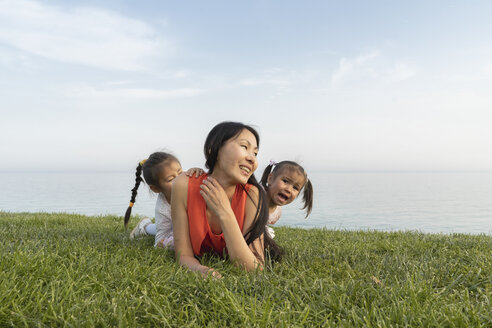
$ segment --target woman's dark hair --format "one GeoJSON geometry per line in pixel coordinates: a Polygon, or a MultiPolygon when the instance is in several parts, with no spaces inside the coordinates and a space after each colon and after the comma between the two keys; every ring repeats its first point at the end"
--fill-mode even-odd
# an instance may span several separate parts
{"type": "MultiPolygon", "coordinates": [[[[204,145],[204,152],[206,160],[205,166],[209,171],[209,175],[213,172],[218,159],[219,150],[227,141],[239,135],[245,129],[250,131],[255,137],[259,148],[260,140],[258,132],[252,127],[238,122],[223,122],[218,124],[209,132],[204,145]]],[[[273,240],[266,231],[266,226],[269,216],[265,193],[253,174],[249,178],[247,183],[252,185],[258,188],[259,194],[257,209],[253,222],[245,236],[246,244],[250,244],[263,234],[265,250],[266,252],[265,256],[269,256],[272,260],[277,261],[281,259],[282,254],[282,250],[273,240]]],[[[248,197],[251,197],[248,192],[248,197]]]]}
{"type": "Polygon", "coordinates": [[[153,185],[158,186],[159,177],[159,173],[162,165],[166,164],[170,160],[179,162],[176,157],[168,153],[164,152],[155,152],[150,155],[148,159],[140,162],[137,166],[135,176],[136,176],[134,188],[130,191],[132,192],[129,206],[126,211],[124,218],[124,225],[126,229],[131,215],[132,208],[136,200],[137,192],[140,184],[143,180],[141,176],[142,170],[146,185],[153,185]]]}
{"type": "Polygon", "coordinates": [[[274,180],[283,170],[287,169],[291,170],[295,170],[302,174],[305,178],[305,182],[302,188],[304,189],[303,194],[303,201],[304,205],[301,209],[306,209],[306,219],[312,211],[313,201],[313,188],[310,180],[308,179],[307,174],[302,166],[295,162],[291,161],[280,161],[282,162],[269,164],[265,169],[262,176],[260,182],[266,191],[268,191],[268,186],[267,179],[271,173],[274,180]]]}

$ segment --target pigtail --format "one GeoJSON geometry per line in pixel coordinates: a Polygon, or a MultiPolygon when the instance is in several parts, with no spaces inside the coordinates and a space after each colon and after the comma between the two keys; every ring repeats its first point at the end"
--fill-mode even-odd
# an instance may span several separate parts
{"type": "Polygon", "coordinates": [[[267,185],[268,177],[272,171],[272,169],[275,164],[271,163],[265,168],[265,169],[260,180],[261,187],[262,185],[264,189],[267,190],[267,185]]]}
{"type": "Polygon", "coordinates": [[[142,170],[143,164],[144,166],[145,161],[141,161],[137,167],[136,170],[135,176],[136,176],[134,189],[133,187],[132,192],[131,199],[129,205],[129,206],[126,211],[124,218],[124,226],[126,230],[128,225],[128,224],[131,214],[132,208],[136,200],[137,192],[138,189],[140,184],[143,180],[141,176],[142,170]]]}
{"type": "Polygon", "coordinates": [[[310,180],[306,177],[306,182],[304,188],[303,197],[304,207],[301,209],[306,209],[306,218],[308,217],[311,212],[313,204],[313,187],[310,180]]]}

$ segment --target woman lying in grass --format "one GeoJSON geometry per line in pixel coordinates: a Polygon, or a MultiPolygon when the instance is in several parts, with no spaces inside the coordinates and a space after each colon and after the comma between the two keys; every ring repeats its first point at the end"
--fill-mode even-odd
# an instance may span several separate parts
{"type": "Polygon", "coordinates": [[[175,251],[180,264],[192,270],[206,275],[210,273],[217,278],[221,275],[213,269],[202,265],[196,257],[208,252],[214,252],[220,255],[227,253],[231,261],[249,271],[263,268],[266,249],[272,259],[279,259],[281,250],[265,232],[268,218],[268,210],[264,193],[253,174],[258,165],[256,157],[259,145],[259,134],[251,127],[237,122],[223,122],[214,127],[208,134],[204,147],[206,161],[205,165],[209,172],[193,179],[183,174],[176,178],[172,190],[171,203],[175,251]]]}

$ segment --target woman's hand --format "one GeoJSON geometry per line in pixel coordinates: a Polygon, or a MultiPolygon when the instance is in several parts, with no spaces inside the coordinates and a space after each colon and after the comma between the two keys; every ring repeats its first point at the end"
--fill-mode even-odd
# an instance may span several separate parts
{"type": "Polygon", "coordinates": [[[223,218],[227,214],[232,214],[233,217],[235,217],[230,204],[230,201],[222,186],[218,182],[217,180],[209,176],[205,179],[200,187],[201,189],[200,193],[206,202],[207,206],[214,214],[220,218],[223,218]]]}
{"type": "Polygon", "coordinates": [[[189,177],[193,177],[194,174],[196,178],[197,178],[204,173],[204,170],[200,168],[191,168],[185,172],[185,175],[189,177]]]}
{"type": "Polygon", "coordinates": [[[212,268],[207,267],[203,267],[203,269],[199,271],[204,279],[208,278],[209,276],[215,279],[221,279],[222,277],[222,276],[219,272],[212,268]]]}

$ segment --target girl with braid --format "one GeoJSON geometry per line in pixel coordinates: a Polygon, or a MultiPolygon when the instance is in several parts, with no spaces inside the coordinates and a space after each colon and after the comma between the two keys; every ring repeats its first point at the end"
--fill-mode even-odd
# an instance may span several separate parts
{"type": "MultiPolygon", "coordinates": [[[[136,174],[135,185],[132,190],[132,194],[129,206],[124,217],[124,224],[126,229],[130,218],[132,208],[136,200],[137,191],[141,182],[144,180],[152,191],[158,194],[155,209],[155,224],[152,223],[151,219],[146,217],[142,218],[130,235],[132,239],[139,236],[148,235],[155,235],[155,246],[160,247],[173,247],[173,229],[172,225],[170,204],[171,198],[171,191],[173,180],[183,172],[180,163],[176,157],[168,153],[162,152],[155,152],[150,155],[148,159],[140,162],[136,169],[136,174]],[[141,176],[143,171],[143,180],[141,176]]],[[[191,169],[185,173],[192,176],[195,173],[199,175],[204,171],[200,169],[191,169]]]]}
{"type": "MultiPolygon", "coordinates": [[[[266,196],[269,214],[268,224],[273,225],[279,220],[282,213],[281,206],[287,205],[293,202],[303,189],[303,200],[304,206],[301,208],[306,210],[306,218],[311,213],[313,202],[313,187],[303,167],[297,163],[292,161],[283,161],[278,163],[272,162],[265,168],[260,182],[263,188],[266,192],[266,196]]],[[[274,230],[270,227],[266,227],[269,234],[274,239],[274,230]]]]}

